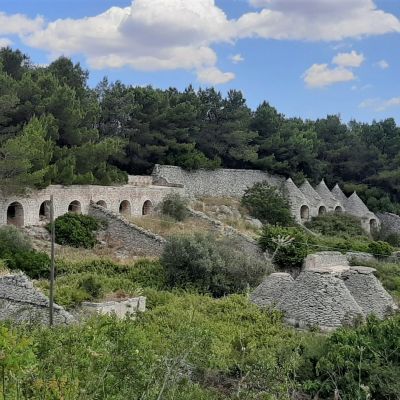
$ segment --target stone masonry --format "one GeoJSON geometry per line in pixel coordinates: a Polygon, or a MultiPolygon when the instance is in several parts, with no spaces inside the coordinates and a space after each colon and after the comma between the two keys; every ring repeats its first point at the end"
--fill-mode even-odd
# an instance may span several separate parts
{"type": "Polygon", "coordinates": [[[360,218],[363,229],[369,233],[373,229],[379,228],[380,222],[378,217],[370,211],[355,192],[348,199],[337,184],[331,191],[323,180],[315,189],[307,180],[299,189],[290,178],[286,180],[282,177],[271,175],[265,172],[253,170],[233,170],[229,169],[186,171],[179,167],[174,166],[156,165],[153,171],[154,182],[160,181],[183,186],[185,195],[189,197],[241,197],[246,190],[258,182],[266,182],[271,185],[278,187],[289,200],[292,213],[298,223],[303,223],[316,216],[329,212],[345,212],[360,218]]]}
{"type": "Polygon", "coordinates": [[[158,205],[168,193],[175,192],[192,198],[208,196],[217,197],[241,197],[246,189],[258,182],[266,182],[279,188],[289,200],[292,213],[298,223],[303,223],[311,218],[327,212],[346,212],[361,219],[362,226],[368,233],[373,228],[379,228],[380,222],[378,217],[368,209],[355,192],[348,199],[337,185],[330,191],[323,180],[315,189],[306,181],[299,189],[290,178],[286,180],[282,177],[271,175],[265,172],[254,170],[241,170],[229,169],[186,171],[179,167],[155,165],[152,176],[129,176],[128,184],[121,186],[111,186],[77,185],[68,187],[56,185],[52,185],[42,191],[35,191],[23,196],[0,197],[0,225],[11,224],[18,226],[40,225],[48,221],[50,195],[54,195],[55,207],[55,218],[70,211],[88,214],[90,204],[94,202],[115,213],[120,213],[124,215],[144,215],[150,212],[152,208],[158,205]]]}
{"type": "Polygon", "coordinates": [[[89,208],[88,214],[107,223],[107,234],[110,238],[119,242],[119,250],[123,250],[133,256],[160,256],[163,250],[166,240],[160,236],[144,229],[130,222],[121,215],[93,203],[92,203],[89,208]]]}
{"type": "Polygon", "coordinates": [[[267,277],[261,285],[255,289],[250,300],[261,307],[275,307],[284,313],[286,322],[296,327],[305,328],[316,326],[327,332],[344,325],[353,323],[357,318],[363,319],[372,314],[382,319],[398,308],[396,304],[375,276],[373,268],[359,267],[350,267],[346,256],[336,252],[321,252],[307,257],[303,270],[295,280],[288,273],[274,273],[267,277]]]}
{"type": "MultiPolygon", "coordinates": [[[[0,320],[11,320],[18,323],[22,322],[26,322],[46,324],[49,322],[49,302],[48,298],[35,288],[32,283],[26,275],[21,274],[13,274],[5,275],[0,277],[0,320]]],[[[73,317],[61,307],[55,304],[54,307],[54,323],[58,325],[63,324],[69,324],[75,321],[73,317]]]]}

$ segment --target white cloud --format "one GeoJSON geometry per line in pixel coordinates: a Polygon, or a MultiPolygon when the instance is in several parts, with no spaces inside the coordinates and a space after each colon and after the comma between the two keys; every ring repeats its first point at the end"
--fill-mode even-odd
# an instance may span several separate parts
{"type": "Polygon", "coordinates": [[[302,76],[304,80],[308,87],[313,88],[320,88],[328,86],[336,83],[352,81],[356,78],[353,72],[345,68],[341,67],[330,68],[327,64],[313,64],[302,76]]]}
{"type": "Polygon", "coordinates": [[[395,107],[400,107],[400,97],[395,97],[386,100],[378,98],[367,99],[362,102],[359,106],[361,108],[366,108],[371,109],[378,112],[382,112],[385,111],[390,108],[395,107]]]}
{"type": "MultiPolygon", "coordinates": [[[[21,14],[9,15],[0,12],[0,35],[18,34],[27,45],[47,51],[51,59],[63,54],[67,56],[83,55],[91,67],[99,69],[127,67],[147,71],[181,69],[194,71],[202,80],[208,70],[210,76],[216,77],[215,82],[232,79],[233,73],[220,71],[217,66],[218,58],[212,46],[221,42],[234,44],[237,39],[254,37],[285,40],[339,41],[344,39],[400,31],[400,21],[393,15],[377,8],[373,0],[249,0],[252,5],[261,8],[244,14],[237,19],[228,19],[224,11],[215,4],[215,0],[133,0],[129,7],[112,7],[102,14],[78,19],[59,19],[45,24],[42,17],[31,19],[21,14]]],[[[338,62],[339,68],[329,68],[320,74],[349,77],[354,75],[344,66],[356,66],[354,61],[338,62]]],[[[241,54],[232,57],[232,62],[242,62],[241,54]]]]}
{"type": "Polygon", "coordinates": [[[240,54],[236,54],[232,56],[231,55],[230,60],[235,64],[237,64],[244,61],[244,57],[240,54]]]}
{"type": "Polygon", "coordinates": [[[0,48],[9,46],[13,43],[12,42],[10,39],[6,38],[0,38],[0,48]]]}
{"type": "Polygon", "coordinates": [[[93,17],[78,19],[60,19],[48,24],[46,28],[26,37],[26,42],[32,46],[50,51],[54,57],[63,54],[70,56],[74,54],[84,54],[90,66],[97,69],[116,68],[126,66],[146,71],[181,69],[194,70],[202,77],[208,69],[216,82],[231,79],[232,74],[219,71],[216,66],[217,56],[214,50],[210,47],[212,43],[223,41],[228,43],[233,37],[233,25],[222,10],[216,6],[214,0],[198,0],[190,4],[185,0],[134,0],[130,6],[125,8],[113,7],[104,13],[93,17]]]}
{"type": "Polygon", "coordinates": [[[34,32],[40,29],[44,25],[44,20],[41,16],[37,16],[34,20],[22,14],[15,14],[9,15],[3,12],[0,12],[0,35],[17,34],[21,35],[29,33],[34,32]]]}
{"type": "Polygon", "coordinates": [[[219,70],[219,69],[215,67],[211,67],[198,71],[197,76],[198,74],[198,79],[201,83],[210,84],[222,84],[227,83],[234,79],[236,74],[228,72],[225,73],[219,70]]]}
{"type": "Polygon", "coordinates": [[[380,68],[384,70],[390,67],[389,63],[385,60],[380,60],[376,65],[380,68]]]}
{"type": "Polygon", "coordinates": [[[370,35],[378,35],[391,32],[400,32],[400,22],[398,18],[377,8],[373,0],[249,0],[251,5],[263,8],[258,12],[247,13],[238,20],[239,36],[244,37],[253,36],[265,38],[293,40],[330,41],[338,41],[348,38],[360,37],[370,35]]]}
{"type": "Polygon", "coordinates": [[[332,61],[333,63],[342,67],[360,67],[364,61],[365,59],[363,54],[359,54],[355,51],[353,50],[352,52],[348,53],[340,53],[334,57],[332,61]]]}

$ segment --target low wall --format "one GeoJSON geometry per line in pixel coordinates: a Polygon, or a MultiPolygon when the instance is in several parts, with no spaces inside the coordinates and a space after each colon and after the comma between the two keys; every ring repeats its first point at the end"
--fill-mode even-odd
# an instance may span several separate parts
{"type": "Polygon", "coordinates": [[[146,297],[140,296],[141,297],[130,298],[125,300],[119,301],[111,301],[99,303],[87,302],[82,303],[83,309],[91,313],[97,313],[103,315],[110,315],[114,314],[121,319],[127,316],[135,315],[139,312],[145,312],[146,308],[146,297]]]}
{"type": "Polygon", "coordinates": [[[89,215],[107,222],[107,227],[106,232],[113,241],[118,241],[120,244],[120,249],[122,249],[134,256],[161,256],[166,241],[165,239],[130,222],[119,214],[113,212],[102,207],[92,203],[89,208],[89,215]]]}
{"type": "MultiPolygon", "coordinates": [[[[18,323],[49,324],[49,299],[34,287],[28,277],[22,274],[11,274],[0,277],[0,320],[9,320],[18,323]]],[[[73,322],[74,318],[60,306],[54,304],[53,322],[57,325],[69,324],[73,322]]]]}
{"type": "Polygon", "coordinates": [[[249,170],[227,169],[187,171],[175,166],[156,165],[153,171],[153,177],[156,179],[163,179],[170,183],[184,186],[186,195],[197,197],[205,196],[220,197],[241,197],[246,189],[253,186],[255,183],[266,181],[272,185],[278,186],[284,182],[283,178],[271,175],[265,172],[257,170],[249,170]]]}
{"type": "Polygon", "coordinates": [[[242,251],[245,254],[253,257],[257,257],[261,259],[265,260],[265,257],[256,240],[242,233],[236,229],[221,222],[221,221],[211,218],[205,214],[201,212],[189,208],[190,215],[194,218],[204,221],[209,225],[211,231],[217,234],[222,235],[227,238],[229,238],[232,248],[242,251]]]}

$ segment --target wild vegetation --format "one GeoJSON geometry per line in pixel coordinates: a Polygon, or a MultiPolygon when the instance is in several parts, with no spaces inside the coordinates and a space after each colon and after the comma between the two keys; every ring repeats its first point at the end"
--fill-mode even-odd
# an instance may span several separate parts
{"type": "Polygon", "coordinates": [[[369,124],[352,121],[345,125],[338,116],[331,115],[315,121],[296,118],[287,118],[266,102],[261,103],[253,112],[247,105],[242,93],[232,89],[225,97],[213,88],[194,90],[191,86],[181,92],[173,88],[162,90],[149,87],[132,87],[121,82],[109,83],[105,78],[94,90],[87,86],[88,72],[64,57],[59,58],[46,67],[33,66],[28,56],[5,47],[0,52],[0,82],[2,89],[0,96],[0,178],[4,187],[14,191],[30,186],[43,187],[50,183],[73,184],[115,184],[125,182],[128,174],[148,174],[155,163],[177,165],[187,169],[226,167],[231,168],[254,168],[293,177],[297,184],[307,177],[314,183],[324,177],[331,186],[338,181],[349,195],[355,188],[371,210],[399,211],[400,192],[398,185],[399,176],[400,129],[392,118],[369,124]]]}

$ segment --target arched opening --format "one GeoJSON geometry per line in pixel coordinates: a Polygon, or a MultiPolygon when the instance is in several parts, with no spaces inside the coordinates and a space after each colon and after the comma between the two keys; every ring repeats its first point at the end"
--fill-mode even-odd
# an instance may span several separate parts
{"type": "Polygon", "coordinates": [[[309,212],[309,207],[305,205],[303,205],[300,210],[301,221],[302,220],[304,222],[309,220],[310,213],[309,212]]]}
{"type": "Polygon", "coordinates": [[[7,213],[7,224],[9,225],[13,225],[19,227],[23,227],[24,225],[24,211],[22,205],[18,202],[13,202],[8,206],[7,213]]]}
{"type": "Polygon", "coordinates": [[[372,219],[368,222],[370,223],[370,227],[371,231],[377,230],[378,228],[378,223],[376,219],[372,219]]]}
{"type": "Polygon", "coordinates": [[[46,200],[48,201],[44,201],[40,206],[39,213],[39,219],[42,221],[49,221],[50,219],[50,201],[46,200]]]}
{"type": "Polygon", "coordinates": [[[149,200],[148,200],[144,202],[142,209],[142,215],[148,215],[152,212],[153,206],[152,202],[149,200]]]}
{"type": "Polygon", "coordinates": [[[338,206],[335,208],[335,212],[338,213],[342,213],[343,212],[343,208],[340,206],[338,206]]]}
{"type": "Polygon", "coordinates": [[[98,200],[96,204],[104,208],[107,208],[107,205],[105,201],[101,200],[98,200]]]}
{"type": "Polygon", "coordinates": [[[124,215],[125,216],[130,216],[131,214],[131,205],[129,201],[125,200],[120,203],[119,210],[120,214],[124,215]]]}
{"type": "Polygon", "coordinates": [[[325,206],[320,206],[322,207],[319,207],[318,215],[322,215],[326,214],[327,211],[325,206]]]}
{"type": "Polygon", "coordinates": [[[68,212],[72,213],[81,214],[81,203],[77,200],[70,203],[68,208],[68,212]]]}

